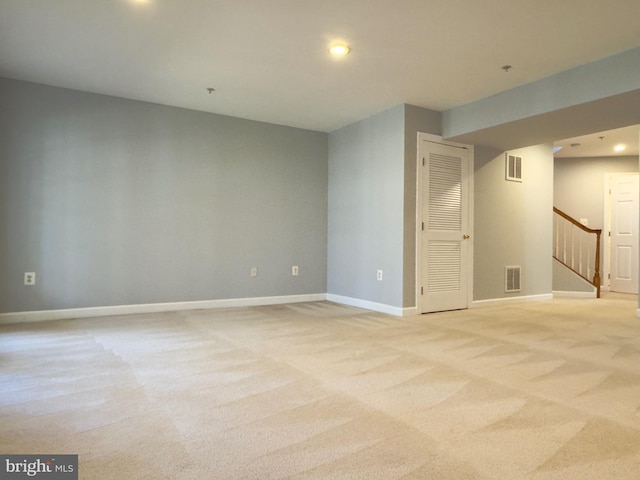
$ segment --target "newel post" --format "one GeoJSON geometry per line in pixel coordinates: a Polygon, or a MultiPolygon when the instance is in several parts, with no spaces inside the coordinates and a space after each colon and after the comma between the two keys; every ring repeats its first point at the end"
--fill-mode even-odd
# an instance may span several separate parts
{"type": "Polygon", "coordinates": [[[597,291],[597,298],[600,298],[601,281],[600,276],[600,251],[601,233],[601,229],[596,232],[596,251],[593,282],[596,287],[597,291]]]}

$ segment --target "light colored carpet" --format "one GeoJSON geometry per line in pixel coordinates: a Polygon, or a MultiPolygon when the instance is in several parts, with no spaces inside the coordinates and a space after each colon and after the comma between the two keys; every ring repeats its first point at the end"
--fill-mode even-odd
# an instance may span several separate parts
{"type": "Polygon", "coordinates": [[[278,306],[113,317],[0,326],[0,453],[79,453],[81,479],[403,479],[466,480],[471,479],[620,480],[640,478],[640,319],[636,318],[636,296],[606,294],[602,300],[569,299],[399,318],[324,302],[278,306]]]}

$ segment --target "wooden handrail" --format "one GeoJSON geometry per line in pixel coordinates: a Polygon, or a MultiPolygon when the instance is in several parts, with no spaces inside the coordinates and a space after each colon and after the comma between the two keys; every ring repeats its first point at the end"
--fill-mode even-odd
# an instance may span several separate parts
{"type": "Polygon", "coordinates": [[[594,234],[601,233],[602,229],[591,229],[587,227],[561,210],[553,206],[553,211],[576,226],[580,228],[584,231],[588,233],[592,233],[594,234]]]}
{"type": "Polygon", "coordinates": [[[553,212],[557,214],[575,226],[579,228],[584,232],[596,235],[596,246],[595,253],[594,272],[593,281],[573,269],[562,260],[558,258],[554,255],[553,257],[557,260],[593,285],[596,288],[597,298],[600,298],[601,283],[600,272],[600,253],[601,237],[602,229],[590,229],[572,217],[556,207],[553,207],[553,212]]]}

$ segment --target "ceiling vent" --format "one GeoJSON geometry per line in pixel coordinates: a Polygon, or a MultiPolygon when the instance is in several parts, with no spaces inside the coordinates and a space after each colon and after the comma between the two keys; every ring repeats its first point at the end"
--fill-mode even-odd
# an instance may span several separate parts
{"type": "Polygon", "coordinates": [[[505,156],[505,177],[507,181],[522,182],[522,157],[517,156],[506,153],[505,156]]]}
{"type": "Polygon", "coordinates": [[[505,292],[519,292],[521,289],[521,266],[505,266],[505,292]]]}

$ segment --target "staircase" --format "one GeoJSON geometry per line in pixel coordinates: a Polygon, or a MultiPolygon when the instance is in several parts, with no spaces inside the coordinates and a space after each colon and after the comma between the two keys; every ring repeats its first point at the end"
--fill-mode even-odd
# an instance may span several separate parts
{"type": "Polygon", "coordinates": [[[555,259],[588,282],[596,288],[596,296],[600,299],[600,259],[601,229],[590,229],[564,212],[554,207],[554,226],[553,236],[554,240],[553,257],[555,259]]]}

